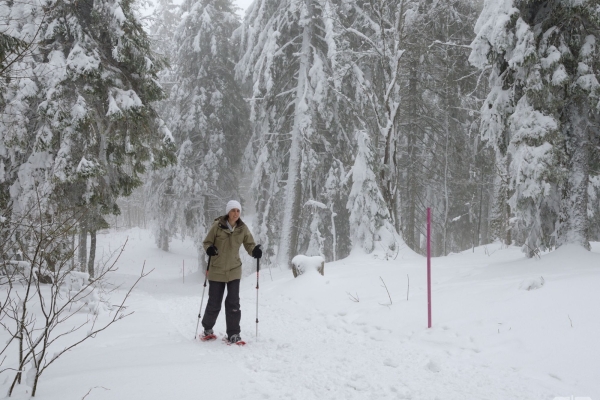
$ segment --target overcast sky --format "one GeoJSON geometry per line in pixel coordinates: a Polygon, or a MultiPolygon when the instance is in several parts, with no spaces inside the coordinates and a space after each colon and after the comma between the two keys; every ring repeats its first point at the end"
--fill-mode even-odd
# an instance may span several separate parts
{"type": "Polygon", "coordinates": [[[236,4],[244,10],[244,11],[241,12],[242,17],[244,15],[245,11],[249,6],[252,2],[254,0],[234,0],[235,5],[236,4]]]}

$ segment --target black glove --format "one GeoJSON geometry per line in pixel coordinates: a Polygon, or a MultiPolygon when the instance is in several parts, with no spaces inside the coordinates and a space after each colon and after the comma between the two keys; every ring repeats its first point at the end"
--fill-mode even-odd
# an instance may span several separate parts
{"type": "Polygon", "coordinates": [[[217,256],[218,254],[218,249],[213,245],[211,245],[211,246],[207,248],[206,253],[209,256],[217,256]]]}
{"type": "Polygon", "coordinates": [[[262,257],[262,253],[261,246],[260,244],[255,246],[252,252],[252,257],[259,259],[262,257]]]}

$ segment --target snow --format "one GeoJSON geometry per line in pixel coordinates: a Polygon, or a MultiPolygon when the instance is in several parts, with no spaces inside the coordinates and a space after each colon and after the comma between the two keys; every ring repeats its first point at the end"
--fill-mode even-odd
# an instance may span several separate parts
{"type": "Polygon", "coordinates": [[[323,257],[319,256],[314,256],[296,255],[292,260],[292,264],[297,268],[299,273],[302,274],[306,272],[312,272],[316,271],[321,268],[321,266],[325,261],[323,257]]]}
{"type": "Polygon", "coordinates": [[[121,26],[126,22],[126,18],[122,8],[121,7],[117,2],[115,5],[115,7],[113,10],[113,14],[115,18],[121,26]]]}
{"type": "Polygon", "coordinates": [[[568,81],[569,77],[569,76],[563,64],[559,64],[553,74],[552,77],[551,81],[553,85],[560,85],[568,81]]]}
{"type": "MultiPolygon", "coordinates": [[[[133,292],[126,309],[135,313],[58,359],[41,378],[37,396],[47,400],[75,398],[98,399],[253,399],[549,399],[574,396],[600,398],[596,372],[600,369],[600,347],[596,344],[600,325],[595,308],[600,300],[600,243],[592,243],[593,253],[576,246],[565,246],[538,259],[525,259],[520,249],[496,243],[432,260],[433,288],[433,328],[427,329],[425,259],[408,251],[400,251],[396,259],[386,260],[355,251],[350,258],[326,264],[325,276],[307,273],[295,280],[289,270],[260,271],[259,336],[255,337],[256,274],[254,262],[247,263],[241,287],[242,337],[249,343],[244,347],[226,346],[219,341],[204,343],[193,340],[204,277],[198,271],[194,242],[173,240],[170,253],[160,251],[146,230],[110,230],[98,236],[98,255],[108,254],[129,238],[112,283],[124,285],[112,294],[115,305],[146,264],[146,270],[154,269],[133,292]],[[389,288],[389,298],[382,282],[389,288]]],[[[222,337],[225,330],[224,315],[220,315],[214,330],[222,337]]],[[[15,399],[28,399],[25,383],[18,387],[15,399]]],[[[7,389],[11,379],[5,379],[3,390],[7,389]]]]}
{"type": "Polygon", "coordinates": [[[507,30],[506,27],[515,13],[519,13],[517,9],[513,7],[513,0],[499,0],[497,1],[485,1],[482,11],[475,26],[476,37],[471,46],[473,50],[469,57],[469,62],[476,67],[482,68],[488,65],[487,55],[492,46],[501,50],[503,49],[508,50],[514,41],[514,34],[507,30]]]}
{"type": "Polygon", "coordinates": [[[93,161],[89,160],[88,160],[84,157],[82,157],[77,167],[76,171],[79,173],[83,174],[87,174],[91,173],[95,169],[96,165],[93,161]]]}
{"type": "Polygon", "coordinates": [[[328,208],[324,203],[316,201],[317,200],[308,200],[305,204],[305,206],[311,206],[316,207],[322,209],[326,209],[328,208]]]}
{"type": "Polygon", "coordinates": [[[559,50],[554,46],[550,46],[547,51],[547,56],[543,58],[540,59],[542,68],[547,69],[554,65],[556,63],[561,59],[561,54],[559,50]]]}
{"type": "Polygon", "coordinates": [[[143,106],[142,102],[135,91],[131,90],[124,90],[117,88],[113,87],[110,91],[109,98],[109,105],[108,110],[106,115],[108,116],[121,113],[123,111],[127,111],[131,109],[139,108],[143,106]]]}
{"type": "MultiPolygon", "coordinates": [[[[66,63],[68,68],[75,71],[80,74],[88,73],[98,69],[100,64],[100,59],[99,55],[94,52],[93,54],[87,54],[85,48],[81,47],[77,41],[73,47],[70,52],[67,58],[66,63]]],[[[52,52],[57,55],[61,53],[58,52],[52,52]]]]}
{"type": "Polygon", "coordinates": [[[593,91],[597,90],[600,86],[596,77],[594,74],[587,74],[582,76],[577,79],[577,85],[581,87],[584,90],[592,92],[593,91]]]}

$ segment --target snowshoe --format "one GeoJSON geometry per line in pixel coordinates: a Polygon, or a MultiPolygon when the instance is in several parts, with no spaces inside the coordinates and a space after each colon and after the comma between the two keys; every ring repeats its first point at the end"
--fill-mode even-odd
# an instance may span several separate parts
{"type": "Polygon", "coordinates": [[[228,338],[224,338],[224,339],[228,345],[230,345],[234,344],[240,346],[242,346],[246,344],[241,338],[242,337],[238,334],[233,334],[228,338]]]}
{"type": "Polygon", "coordinates": [[[203,341],[209,341],[217,339],[217,336],[214,334],[212,329],[205,329],[200,336],[200,340],[203,341]]]}

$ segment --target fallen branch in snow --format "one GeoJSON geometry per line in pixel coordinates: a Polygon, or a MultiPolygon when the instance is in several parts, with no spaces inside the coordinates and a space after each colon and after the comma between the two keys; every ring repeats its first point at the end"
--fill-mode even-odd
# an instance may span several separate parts
{"type": "Polygon", "coordinates": [[[385,304],[379,303],[379,304],[388,306],[392,304],[392,301],[391,296],[387,287],[384,281],[380,275],[380,278],[383,284],[383,286],[386,290],[387,293],[390,300],[390,302],[389,304],[385,304]]]}
{"type": "Polygon", "coordinates": [[[488,245],[484,246],[484,251],[487,256],[490,257],[498,250],[495,250],[492,252],[489,251],[487,246],[488,245]]]}
{"type": "Polygon", "coordinates": [[[83,400],[90,394],[93,389],[95,389],[99,388],[103,389],[107,391],[111,390],[109,389],[101,386],[98,386],[90,388],[88,392],[83,396],[85,397],[82,397],[82,400],[83,400]]]}
{"type": "Polygon", "coordinates": [[[573,324],[571,319],[569,315],[568,316],[571,326],[571,328],[573,328],[573,324]]]}
{"type": "Polygon", "coordinates": [[[359,299],[359,297],[357,293],[356,292],[356,296],[353,296],[351,293],[347,292],[347,293],[352,301],[357,302],[361,301],[359,299]]]}
{"type": "Polygon", "coordinates": [[[410,285],[409,276],[407,273],[407,302],[409,298],[409,291],[410,285]]]}

